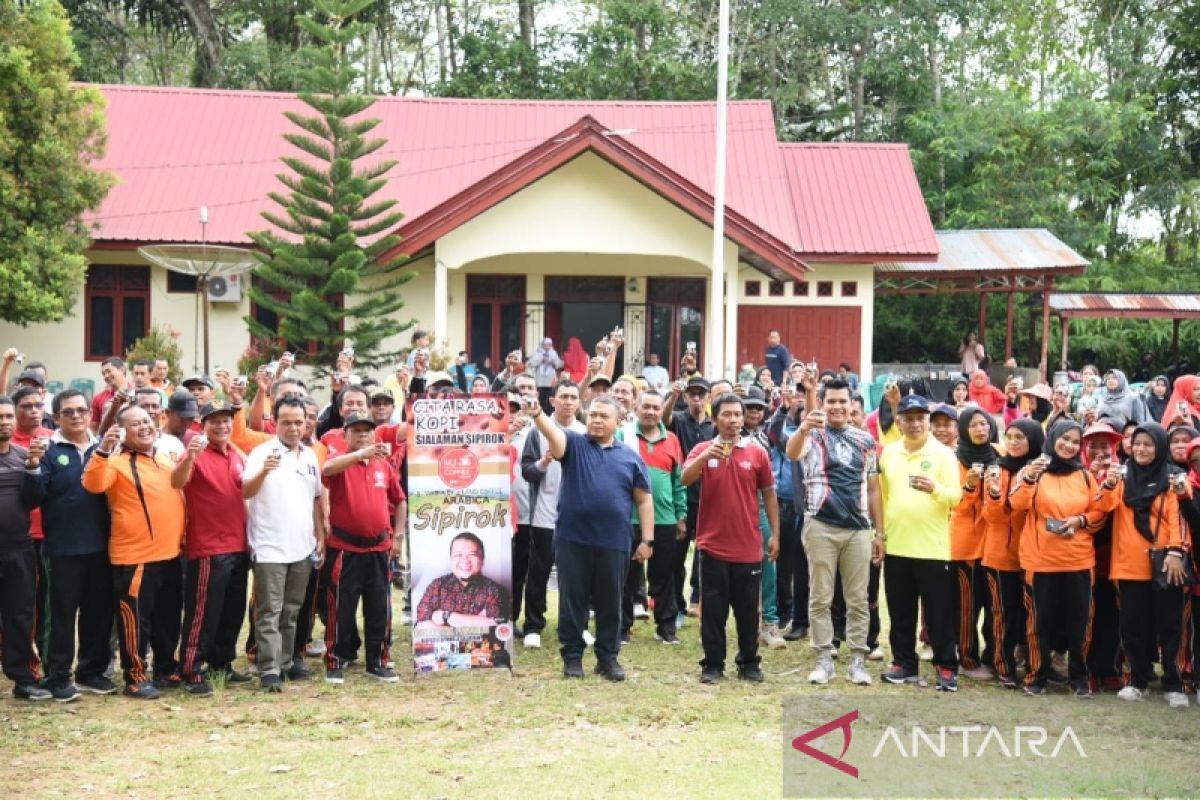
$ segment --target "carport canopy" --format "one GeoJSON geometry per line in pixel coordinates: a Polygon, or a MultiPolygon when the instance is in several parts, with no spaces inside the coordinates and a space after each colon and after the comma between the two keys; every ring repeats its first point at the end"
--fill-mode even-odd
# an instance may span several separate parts
{"type": "Polygon", "coordinates": [[[1179,363],[1179,328],[1184,319],[1200,319],[1200,296],[1195,292],[1163,293],[1112,293],[1104,292],[1082,293],[1052,292],[1048,294],[1050,310],[1060,317],[1061,331],[1061,369],[1067,369],[1069,324],[1072,318],[1171,319],[1173,323],[1172,338],[1172,363],[1179,363]]]}

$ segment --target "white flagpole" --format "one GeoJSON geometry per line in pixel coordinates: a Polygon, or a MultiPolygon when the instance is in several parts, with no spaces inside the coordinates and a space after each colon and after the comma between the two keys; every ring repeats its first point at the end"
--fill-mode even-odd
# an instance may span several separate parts
{"type": "Polygon", "coordinates": [[[726,369],[725,358],[726,336],[736,334],[724,330],[726,316],[724,302],[736,303],[736,297],[725,298],[726,280],[724,265],[724,231],[727,141],[727,92],[728,78],[729,0],[720,0],[719,11],[717,100],[716,107],[716,137],[712,255],[710,286],[709,342],[706,372],[711,379],[725,376],[726,369]]]}

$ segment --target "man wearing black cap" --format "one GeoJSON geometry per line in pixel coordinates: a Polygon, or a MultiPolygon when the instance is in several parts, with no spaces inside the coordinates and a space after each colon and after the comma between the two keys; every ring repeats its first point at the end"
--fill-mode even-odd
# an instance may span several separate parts
{"type": "Polygon", "coordinates": [[[391,664],[391,581],[390,558],[402,552],[408,505],[396,470],[387,460],[385,447],[374,442],[376,424],[371,416],[354,411],[346,416],[344,430],[349,452],[328,459],[322,469],[329,491],[330,527],[321,581],[326,605],[326,681],[343,684],[345,665],[356,657],[359,641],[355,612],[362,598],[367,676],[382,682],[399,681],[391,664]]]}
{"type": "Polygon", "coordinates": [[[245,459],[230,442],[234,411],[225,403],[206,405],[200,416],[205,433],[194,436],[172,474],[172,486],[184,490],[187,508],[185,547],[187,560],[183,631],[180,656],[182,676],[190,693],[205,696],[213,694],[207,674],[223,673],[231,684],[249,682],[249,678],[233,670],[236,643],[245,609],[250,564],[242,486],[245,459]]]}
{"type": "Polygon", "coordinates": [[[894,662],[882,677],[891,684],[917,683],[919,663],[915,647],[919,600],[932,644],[938,691],[957,691],[957,662],[955,626],[949,603],[956,589],[950,566],[950,511],[959,503],[962,493],[956,453],[929,436],[929,402],[918,394],[903,397],[896,408],[903,439],[884,448],[879,460],[886,522],[886,557],[884,563],[884,586],[891,624],[889,639],[894,662]]]}
{"type": "Polygon", "coordinates": [[[177,389],[169,398],[162,426],[162,432],[174,436],[182,441],[185,446],[189,444],[192,437],[198,433],[194,424],[199,414],[199,407],[193,394],[188,389],[177,389]]]}
{"type": "MultiPolygon", "coordinates": [[[[709,382],[702,377],[696,376],[684,381],[676,381],[664,406],[664,416],[669,417],[668,428],[679,440],[682,453],[689,454],[699,442],[711,440],[715,435],[714,423],[708,413],[709,382]],[[680,395],[684,396],[686,404],[684,409],[672,411],[680,395]]],[[[682,622],[682,615],[688,606],[684,591],[689,546],[696,538],[696,525],[699,503],[699,486],[694,484],[687,487],[686,538],[678,542],[675,554],[675,586],[677,606],[681,615],[678,622],[682,622]]],[[[694,562],[690,590],[693,604],[698,603],[698,578],[699,572],[694,562]]]]}
{"type": "Polygon", "coordinates": [[[932,408],[930,416],[930,425],[932,436],[940,443],[952,449],[956,447],[958,442],[958,412],[954,407],[948,404],[940,404],[932,408]]]}
{"type": "MultiPolygon", "coordinates": [[[[767,558],[766,546],[771,534],[761,496],[759,502],[759,524],[763,537],[763,568],[761,584],[761,612],[760,643],[772,649],[786,648],[786,641],[779,632],[779,612],[777,590],[777,575],[775,561],[767,558]]],[[[771,448],[764,422],[768,408],[766,395],[759,386],[749,386],[743,399],[744,417],[743,437],[747,437],[762,447],[769,455],[771,448]]]]}

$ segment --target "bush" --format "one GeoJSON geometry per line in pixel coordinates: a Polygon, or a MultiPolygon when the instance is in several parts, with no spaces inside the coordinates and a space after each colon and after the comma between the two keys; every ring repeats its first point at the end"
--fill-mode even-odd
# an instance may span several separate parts
{"type": "Polygon", "coordinates": [[[180,366],[183,356],[178,340],[181,334],[168,325],[154,324],[146,335],[136,340],[125,354],[126,363],[130,364],[139,359],[146,359],[152,362],[158,359],[167,359],[169,366],[168,378],[174,386],[178,386],[183,377],[180,366]]]}

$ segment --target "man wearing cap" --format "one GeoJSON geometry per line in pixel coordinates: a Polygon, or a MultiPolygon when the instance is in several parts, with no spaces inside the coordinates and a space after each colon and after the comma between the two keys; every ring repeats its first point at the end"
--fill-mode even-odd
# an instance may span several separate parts
{"type": "Polygon", "coordinates": [[[606,395],[611,391],[613,384],[613,379],[603,372],[598,372],[589,379],[586,384],[585,393],[581,403],[582,408],[585,413],[592,400],[599,396],[606,395]]]}
{"type": "Polygon", "coordinates": [[[932,436],[939,442],[945,446],[952,449],[957,448],[958,438],[958,411],[952,406],[944,403],[933,407],[930,414],[930,427],[932,436]]]}
{"type": "Polygon", "coordinates": [[[950,511],[960,502],[962,493],[956,453],[929,435],[930,404],[924,397],[910,393],[898,403],[898,423],[904,438],[885,447],[879,459],[886,528],[884,571],[884,586],[891,624],[889,639],[894,664],[881,676],[891,684],[917,683],[919,663],[915,647],[919,600],[930,638],[939,691],[957,691],[957,639],[950,601],[956,589],[950,566],[950,511]]]}
{"type": "Polygon", "coordinates": [[[48,393],[46,387],[46,376],[45,367],[39,362],[31,362],[18,376],[16,382],[16,388],[30,387],[35,388],[38,392],[42,402],[43,417],[42,422],[43,427],[53,430],[57,427],[53,418],[52,403],[52,398],[48,393]]]}
{"type": "Polygon", "coordinates": [[[250,564],[242,483],[245,459],[230,442],[234,410],[225,403],[206,405],[200,417],[205,433],[193,437],[172,475],[172,485],[183,490],[187,503],[186,555],[187,561],[180,671],[190,693],[205,696],[213,694],[208,675],[223,674],[228,683],[247,683],[250,678],[233,670],[237,639],[245,609],[250,564]]]}
{"type": "Polygon", "coordinates": [[[113,568],[114,591],[118,604],[119,642],[126,696],[141,699],[158,699],[160,687],[178,686],[176,651],[179,642],[182,578],[179,557],[185,525],[185,512],[183,494],[171,484],[174,462],[154,449],[157,431],[144,409],[126,406],[119,411],[116,419],[83,470],[82,485],[88,492],[107,495],[111,516],[109,555],[113,568]],[[154,649],[154,683],[147,680],[145,659],[149,649],[154,649]]]}
{"type": "Polygon", "coordinates": [[[46,563],[49,631],[43,651],[46,675],[45,686],[60,703],[75,699],[81,690],[105,695],[116,691],[115,685],[104,675],[110,660],[110,640],[114,616],[113,579],[107,552],[110,518],[106,498],[86,491],[80,482],[84,467],[93,454],[97,442],[88,429],[89,413],[87,398],[78,390],[66,389],[54,397],[54,410],[60,424],[40,462],[40,481],[46,490],[42,506],[45,536],[42,554],[46,563]],[[78,664],[74,663],[78,636],[78,664]]]}
{"type": "Polygon", "coordinates": [[[253,560],[256,657],[262,687],[266,692],[281,693],[283,676],[295,681],[311,678],[311,673],[295,655],[296,623],[314,564],[319,567],[323,557],[327,527],[320,470],[312,449],[301,442],[308,420],[303,399],[285,396],[275,402],[274,415],[279,433],[277,439],[259,445],[247,457],[241,492],[248,502],[248,536],[253,560]]]}
{"type": "Polygon", "coordinates": [[[349,453],[329,458],[321,469],[329,490],[330,527],[321,582],[326,609],[325,650],[326,681],[336,684],[344,682],[344,667],[356,657],[360,641],[365,642],[366,676],[386,683],[399,680],[391,665],[391,580],[390,557],[401,555],[408,508],[398,473],[386,458],[386,448],[374,440],[376,424],[372,417],[355,411],[344,418],[349,453]],[[363,609],[363,637],[359,637],[355,614],[361,598],[363,609]]]}
{"type": "Polygon", "coordinates": [[[192,392],[186,389],[177,389],[169,397],[161,429],[163,433],[170,435],[180,440],[186,448],[193,436],[197,435],[198,431],[196,424],[199,413],[199,406],[192,392]]]}
{"type": "MultiPolygon", "coordinates": [[[[775,559],[767,559],[767,543],[771,535],[761,494],[759,500],[759,525],[763,540],[763,570],[760,584],[761,598],[761,611],[760,642],[769,648],[777,649],[786,648],[786,640],[780,635],[777,578],[775,559]]],[[[768,406],[765,394],[759,386],[749,386],[743,399],[743,410],[744,418],[742,435],[760,446],[769,454],[771,446],[764,423],[768,406]]]]}
{"type": "Polygon", "coordinates": [[[786,456],[801,461],[805,481],[806,515],[801,535],[809,569],[809,620],[813,646],[818,656],[816,668],[809,674],[809,682],[824,685],[837,674],[832,661],[834,630],[831,608],[834,599],[836,578],[840,573],[846,606],[846,636],[852,655],[846,678],[853,684],[866,685],[872,682],[864,664],[870,649],[868,645],[870,613],[868,595],[870,564],[882,558],[882,543],[886,539],[874,440],[865,432],[850,425],[852,397],[848,383],[835,379],[824,384],[819,406],[815,376],[807,371],[800,381],[806,395],[805,407],[810,409],[797,433],[787,441],[786,456]]]}
{"type": "MultiPolygon", "coordinates": [[[[701,442],[712,440],[715,435],[715,427],[707,409],[710,385],[703,377],[697,376],[675,383],[664,405],[664,416],[669,417],[668,430],[676,435],[679,440],[682,452],[687,455],[701,442]],[[681,394],[687,405],[682,410],[672,410],[681,394]]],[[[687,519],[685,537],[677,542],[674,561],[676,604],[682,615],[689,606],[684,592],[689,546],[695,541],[699,499],[699,484],[687,485],[687,519]]],[[[693,605],[698,602],[698,582],[699,578],[698,561],[694,561],[690,585],[690,594],[693,605]]]]}
{"type": "Polygon", "coordinates": [[[195,398],[199,408],[203,408],[212,403],[215,391],[215,383],[210,376],[202,374],[196,374],[183,381],[182,386],[191,392],[195,398]]]}

